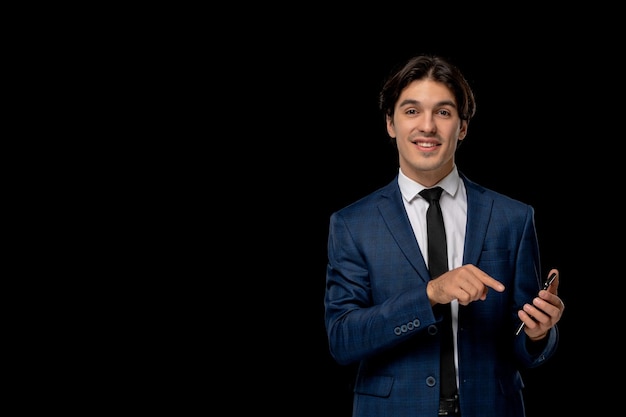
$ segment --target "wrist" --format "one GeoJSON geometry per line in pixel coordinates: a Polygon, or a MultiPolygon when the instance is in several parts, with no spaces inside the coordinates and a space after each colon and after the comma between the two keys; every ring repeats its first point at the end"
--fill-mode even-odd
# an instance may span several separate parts
{"type": "Polygon", "coordinates": [[[547,336],[548,332],[546,332],[538,336],[533,337],[529,336],[527,337],[531,340],[530,341],[536,342],[542,340],[547,336]]]}

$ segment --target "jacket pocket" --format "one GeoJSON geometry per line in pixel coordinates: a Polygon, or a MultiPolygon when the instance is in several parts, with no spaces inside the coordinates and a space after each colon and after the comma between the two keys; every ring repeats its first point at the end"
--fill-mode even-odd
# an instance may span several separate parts
{"type": "Polygon", "coordinates": [[[380,397],[389,397],[394,381],[394,377],[390,376],[377,376],[379,375],[371,376],[372,375],[364,376],[359,375],[357,378],[354,390],[355,393],[380,397]]]}

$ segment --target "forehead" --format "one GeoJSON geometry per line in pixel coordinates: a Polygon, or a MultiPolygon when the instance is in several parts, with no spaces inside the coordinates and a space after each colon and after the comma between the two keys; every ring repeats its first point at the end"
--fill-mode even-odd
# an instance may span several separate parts
{"type": "Polygon", "coordinates": [[[424,105],[428,104],[432,105],[436,103],[447,102],[456,103],[455,98],[451,90],[444,84],[428,79],[422,79],[413,81],[403,89],[399,98],[398,104],[402,105],[403,102],[410,101],[416,101],[424,105]]]}

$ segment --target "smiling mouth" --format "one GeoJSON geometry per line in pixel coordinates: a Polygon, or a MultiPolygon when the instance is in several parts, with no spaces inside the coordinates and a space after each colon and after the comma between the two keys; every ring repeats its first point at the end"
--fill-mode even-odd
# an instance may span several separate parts
{"type": "Polygon", "coordinates": [[[428,148],[433,148],[437,146],[439,146],[439,144],[430,142],[421,142],[417,141],[413,143],[417,145],[418,146],[428,148]]]}

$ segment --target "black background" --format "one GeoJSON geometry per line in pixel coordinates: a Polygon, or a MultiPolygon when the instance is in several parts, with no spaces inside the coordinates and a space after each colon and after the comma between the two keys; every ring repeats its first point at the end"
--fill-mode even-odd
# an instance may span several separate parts
{"type": "MultiPolygon", "coordinates": [[[[535,206],[544,277],[553,266],[561,271],[559,293],[566,304],[558,353],[542,367],[524,372],[528,417],[561,415],[574,409],[614,415],[622,410],[620,359],[621,251],[622,142],[624,125],[622,45],[623,13],[584,4],[581,10],[511,4],[481,8],[407,2],[400,4],[225,4],[214,10],[161,7],[120,14],[128,27],[112,19],[95,42],[83,32],[69,31],[71,39],[85,41],[85,48],[69,49],[80,64],[51,61],[42,66],[63,72],[89,96],[70,119],[100,151],[79,153],[82,161],[105,158],[107,166],[95,165],[107,186],[101,191],[87,175],[88,191],[101,192],[104,214],[82,224],[83,203],[67,213],[99,241],[102,235],[91,223],[112,230],[114,239],[104,239],[105,251],[78,238],[86,257],[67,252],[85,267],[84,285],[95,282],[98,291],[82,291],[78,298],[90,302],[104,290],[107,305],[98,314],[117,317],[102,327],[81,309],[71,314],[89,322],[78,329],[70,319],[70,330],[80,338],[69,347],[53,339],[35,345],[35,349],[60,348],[63,354],[48,361],[60,371],[42,377],[53,379],[76,363],[79,371],[69,384],[41,384],[46,388],[60,387],[62,406],[85,407],[77,398],[98,398],[87,407],[119,407],[117,400],[136,399],[122,409],[172,408],[173,414],[203,410],[242,414],[350,416],[354,368],[337,365],[329,355],[323,313],[328,221],[331,213],[388,183],[397,173],[397,154],[389,142],[377,104],[378,91],[391,68],[417,53],[436,53],[448,57],[464,71],[477,96],[477,113],[457,157],[457,165],[471,180],[535,206]],[[108,285],[92,277],[103,269],[117,280],[108,285]],[[99,140],[103,129],[118,141],[90,140],[93,128],[99,140]],[[97,332],[96,340],[84,339],[84,328],[97,332]],[[101,262],[91,262],[96,253],[103,255],[101,262]],[[98,59],[82,61],[86,53],[98,59]],[[607,202],[599,214],[595,205],[607,202]]],[[[54,53],[69,45],[52,43],[54,53]]],[[[43,375],[25,374],[36,382],[43,375]]]]}

